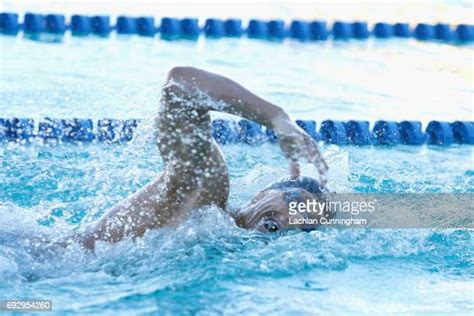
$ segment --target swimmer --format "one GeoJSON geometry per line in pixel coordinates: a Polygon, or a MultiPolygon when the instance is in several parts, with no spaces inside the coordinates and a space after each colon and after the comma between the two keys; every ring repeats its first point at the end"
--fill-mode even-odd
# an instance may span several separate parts
{"type": "Polygon", "coordinates": [[[114,243],[128,237],[139,237],[149,230],[165,227],[175,227],[193,209],[214,205],[228,211],[239,227],[266,232],[274,232],[288,229],[288,204],[293,201],[299,202],[315,198],[315,195],[325,192],[327,166],[320,153],[316,142],[290,119],[288,115],[279,107],[259,97],[235,82],[225,77],[192,67],[174,67],[169,71],[167,80],[163,88],[156,123],[158,138],[157,145],[165,165],[165,171],[140,190],[112,208],[100,219],[84,227],[73,239],[89,249],[94,249],[96,240],[114,243]],[[212,137],[210,111],[224,112],[240,116],[258,123],[274,130],[278,138],[279,147],[289,162],[289,178],[273,184],[253,197],[248,203],[238,210],[229,211],[227,203],[229,192],[229,177],[226,163],[219,147],[212,137]],[[300,160],[314,164],[319,172],[319,182],[312,178],[300,176],[300,160]]]}

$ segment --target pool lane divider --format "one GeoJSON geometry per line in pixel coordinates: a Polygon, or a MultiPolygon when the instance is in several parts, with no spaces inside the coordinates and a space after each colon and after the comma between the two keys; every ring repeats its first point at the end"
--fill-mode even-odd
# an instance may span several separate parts
{"type": "Polygon", "coordinates": [[[330,27],[325,21],[319,20],[313,21],[293,20],[287,26],[283,20],[278,19],[267,21],[252,18],[245,29],[242,25],[242,20],[233,18],[225,20],[214,18],[206,19],[201,27],[198,18],[187,18],[179,19],[171,17],[162,17],[159,25],[152,16],[135,17],[122,15],[117,17],[114,25],[112,25],[110,16],[102,15],[91,16],[81,15],[72,15],[67,24],[65,16],[60,14],[50,14],[26,13],[21,24],[17,13],[2,12],[0,16],[0,33],[8,35],[16,35],[21,31],[33,37],[42,33],[47,33],[62,36],[68,29],[73,36],[82,36],[95,35],[107,38],[114,30],[117,34],[128,35],[136,35],[152,37],[159,33],[161,38],[169,40],[184,39],[196,40],[203,33],[207,38],[241,37],[245,34],[248,38],[279,41],[289,38],[305,42],[326,40],[330,38],[335,40],[366,39],[373,37],[380,39],[399,38],[414,38],[421,41],[434,41],[450,43],[466,43],[474,41],[474,26],[469,24],[461,24],[454,26],[444,23],[431,24],[419,23],[412,29],[408,23],[389,23],[381,22],[375,23],[370,29],[367,22],[361,21],[348,22],[344,21],[335,21],[330,27]]]}
{"type": "MultiPolygon", "coordinates": [[[[454,144],[474,145],[474,122],[468,121],[456,121],[451,123],[440,121],[430,121],[423,132],[421,121],[403,121],[399,122],[382,120],[376,121],[371,130],[369,121],[352,120],[348,121],[326,120],[322,121],[318,132],[316,122],[312,120],[296,120],[296,124],[305,131],[315,140],[329,144],[362,146],[373,145],[389,146],[401,144],[408,145],[421,145],[425,144],[446,146],[454,144]]],[[[99,143],[125,143],[131,141],[141,121],[136,119],[119,120],[115,119],[99,119],[95,125],[92,119],[63,119],[47,118],[40,120],[36,127],[33,119],[22,118],[0,119],[0,142],[28,142],[38,138],[46,142],[99,143]]],[[[232,120],[217,119],[212,121],[212,134],[217,143],[224,144],[243,143],[251,145],[261,144],[267,142],[274,143],[278,140],[274,131],[263,127],[255,122],[244,119],[238,121],[232,120]]]]}

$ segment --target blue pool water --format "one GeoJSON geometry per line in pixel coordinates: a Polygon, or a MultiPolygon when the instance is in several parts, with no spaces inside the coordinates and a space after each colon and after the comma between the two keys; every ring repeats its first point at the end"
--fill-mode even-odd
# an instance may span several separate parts
{"type": "MultiPolygon", "coordinates": [[[[134,141],[126,146],[85,145],[39,146],[0,145],[0,298],[35,298],[52,299],[56,313],[127,314],[144,313],[175,314],[318,314],[471,314],[474,308],[473,232],[467,229],[423,230],[329,229],[307,233],[293,231],[280,236],[262,235],[237,228],[225,213],[215,208],[197,210],[178,228],[150,232],[136,242],[125,241],[115,245],[99,244],[95,255],[73,248],[59,249],[40,243],[38,236],[57,237],[99,217],[110,207],[151,180],[164,167],[153,143],[151,124],[144,124],[134,141]]],[[[40,43],[18,38],[1,37],[0,116],[41,117],[139,118],[150,119],[156,109],[160,87],[169,68],[178,64],[194,65],[230,76],[257,93],[282,106],[295,118],[327,119],[367,119],[472,120],[472,48],[402,40],[309,44],[292,42],[276,43],[241,40],[174,42],[135,38],[89,39],[65,38],[62,43],[40,43]]],[[[339,192],[474,192],[474,171],[472,146],[456,146],[447,148],[427,147],[366,148],[323,146],[330,168],[330,185],[339,192]]],[[[269,182],[286,174],[285,163],[276,146],[269,144],[253,147],[240,144],[222,147],[230,168],[232,186],[230,204],[236,208],[269,182]]],[[[305,171],[310,174],[315,171],[305,165],[305,171]]]]}

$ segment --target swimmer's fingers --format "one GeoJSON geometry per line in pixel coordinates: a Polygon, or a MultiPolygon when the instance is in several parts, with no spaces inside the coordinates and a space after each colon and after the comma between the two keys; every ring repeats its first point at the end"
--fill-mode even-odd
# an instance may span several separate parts
{"type": "Polygon", "coordinates": [[[314,164],[318,171],[321,185],[323,188],[327,182],[327,178],[328,166],[321,154],[318,147],[317,143],[309,137],[305,137],[305,143],[307,150],[308,157],[307,158],[310,163],[314,164]]]}
{"type": "Polygon", "coordinates": [[[287,130],[282,130],[276,129],[280,148],[285,156],[289,160],[290,166],[290,174],[292,178],[296,178],[300,176],[300,168],[298,160],[303,159],[315,165],[318,171],[321,185],[323,186],[327,183],[326,176],[328,168],[318,149],[317,143],[307,134],[294,124],[284,125],[287,130]]]}
{"type": "Polygon", "coordinates": [[[295,159],[290,159],[290,177],[293,179],[297,179],[300,175],[300,167],[299,162],[295,159]]]}
{"type": "Polygon", "coordinates": [[[329,168],[320,151],[316,143],[312,140],[311,139],[312,145],[311,144],[310,147],[311,154],[310,161],[311,163],[315,164],[320,174],[326,174],[329,169],[329,168]]]}
{"type": "Polygon", "coordinates": [[[289,164],[290,177],[294,179],[300,177],[300,166],[298,160],[303,158],[300,152],[302,147],[298,139],[293,136],[289,136],[282,133],[279,137],[279,145],[286,159],[288,160],[289,164]]]}
{"type": "Polygon", "coordinates": [[[297,144],[292,142],[287,143],[282,147],[285,147],[284,152],[285,157],[286,157],[289,162],[290,176],[293,179],[297,179],[300,175],[300,166],[299,161],[298,161],[301,157],[297,149],[297,144]]]}

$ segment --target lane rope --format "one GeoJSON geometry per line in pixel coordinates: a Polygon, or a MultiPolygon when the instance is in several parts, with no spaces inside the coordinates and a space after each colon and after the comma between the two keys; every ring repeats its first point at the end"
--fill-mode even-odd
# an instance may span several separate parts
{"type": "MultiPolygon", "coordinates": [[[[322,121],[318,131],[316,122],[312,120],[296,120],[296,124],[304,130],[314,139],[328,144],[361,146],[370,145],[421,145],[425,144],[446,146],[454,144],[474,145],[474,122],[468,121],[445,122],[441,121],[430,121],[423,131],[421,121],[403,121],[399,122],[382,120],[376,121],[371,130],[369,121],[352,120],[348,121],[326,120],[322,121]]],[[[39,139],[47,142],[116,143],[123,143],[131,141],[137,129],[142,121],[137,119],[120,120],[116,119],[101,119],[95,122],[91,119],[64,119],[46,118],[39,121],[36,126],[33,119],[23,118],[16,118],[4,119],[0,118],[0,142],[15,142],[26,143],[39,139]]],[[[275,134],[271,129],[266,129],[255,122],[244,119],[238,121],[232,120],[217,119],[212,121],[212,134],[218,143],[222,144],[243,143],[251,145],[277,141],[275,134]]]]}
{"type": "Polygon", "coordinates": [[[15,36],[21,32],[33,39],[45,33],[61,36],[70,31],[73,36],[83,36],[94,35],[106,38],[113,32],[124,35],[137,35],[151,37],[158,35],[165,40],[188,39],[195,40],[202,34],[208,38],[241,37],[245,35],[249,38],[279,41],[289,38],[304,42],[318,41],[330,39],[337,40],[357,39],[362,40],[372,37],[380,39],[397,38],[414,38],[421,41],[434,41],[458,44],[474,42],[474,25],[467,24],[451,25],[444,23],[431,24],[421,23],[411,26],[407,23],[389,23],[379,22],[369,27],[369,23],[362,21],[336,21],[330,26],[325,21],[319,20],[312,21],[294,20],[287,24],[282,20],[277,19],[268,21],[252,18],[244,29],[241,19],[232,18],[225,20],[213,18],[206,19],[202,25],[197,18],[183,18],[163,17],[158,25],[154,17],[148,16],[144,17],[118,16],[113,26],[110,16],[102,15],[93,16],[79,15],[73,15],[68,19],[62,14],[50,14],[26,13],[20,23],[19,15],[15,13],[3,12],[0,16],[0,33],[15,36]]]}

